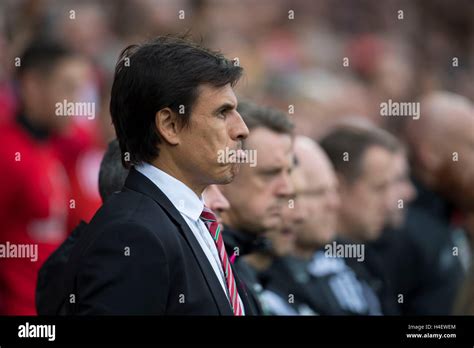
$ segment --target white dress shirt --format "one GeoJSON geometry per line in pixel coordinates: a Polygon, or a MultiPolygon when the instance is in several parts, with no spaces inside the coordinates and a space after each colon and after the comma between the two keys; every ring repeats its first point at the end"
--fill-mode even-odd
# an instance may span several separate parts
{"type": "MultiPolygon", "coordinates": [[[[180,213],[193,233],[213,269],[215,274],[219,281],[225,294],[229,298],[226,282],[216,245],[209,231],[204,223],[200,218],[204,205],[202,197],[198,197],[190,188],[180,181],[149,163],[143,163],[135,166],[135,169],[152,181],[167,197],[180,213]]],[[[244,314],[243,304],[239,296],[240,305],[244,314]]]]}

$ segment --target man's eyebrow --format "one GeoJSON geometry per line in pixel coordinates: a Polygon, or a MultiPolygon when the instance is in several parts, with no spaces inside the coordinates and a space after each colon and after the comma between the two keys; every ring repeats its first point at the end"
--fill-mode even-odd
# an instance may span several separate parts
{"type": "Polygon", "coordinates": [[[272,166],[270,167],[264,168],[260,167],[260,173],[274,173],[279,172],[284,168],[276,166],[272,166]]]}
{"type": "Polygon", "coordinates": [[[236,108],[236,106],[235,104],[230,102],[227,102],[221,105],[217,108],[215,109],[214,113],[218,113],[222,111],[228,110],[232,110],[232,109],[236,108]]]}

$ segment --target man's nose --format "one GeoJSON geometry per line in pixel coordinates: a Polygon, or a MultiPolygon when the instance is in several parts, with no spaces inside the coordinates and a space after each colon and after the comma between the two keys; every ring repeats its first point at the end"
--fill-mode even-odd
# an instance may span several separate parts
{"type": "Polygon", "coordinates": [[[247,138],[249,134],[249,130],[242,118],[240,114],[236,111],[235,112],[235,116],[237,117],[233,117],[233,121],[230,127],[229,134],[232,140],[236,141],[239,140],[243,140],[247,138]]]}
{"type": "Polygon", "coordinates": [[[214,210],[220,213],[224,212],[230,209],[230,205],[226,199],[222,200],[219,200],[214,202],[214,210]]]}
{"type": "Polygon", "coordinates": [[[328,205],[330,209],[334,210],[338,210],[340,206],[340,202],[341,204],[339,193],[335,190],[331,190],[328,194],[328,205]]]}
{"type": "Polygon", "coordinates": [[[410,202],[414,200],[416,198],[417,194],[416,190],[414,186],[411,182],[407,181],[404,185],[404,198],[406,202],[410,202]]]}
{"type": "Polygon", "coordinates": [[[290,174],[286,171],[284,171],[281,175],[276,188],[276,194],[281,197],[287,197],[294,194],[294,188],[291,179],[290,174]]]}
{"type": "Polygon", "coordinates": [[[304,222],[307,218],[307,211],[299,204],[295,204],[293,208],[293,212],[292,213],[293,219],[292,219],[295,224],[300,224],[304,222]]]}
{"type": "Polygon", "coordinates": [[[207,194],[209,198],[207,199],[211,202],[208,203],[210,207],[213,211],[221,213],[230,209],[230,203],[222,193],[217,185],[211,185],[206,189],[208,190],[207,194]]]}

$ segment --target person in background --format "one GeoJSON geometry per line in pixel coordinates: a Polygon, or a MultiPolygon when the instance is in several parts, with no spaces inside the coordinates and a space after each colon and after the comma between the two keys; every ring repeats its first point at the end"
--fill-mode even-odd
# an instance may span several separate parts
{"type": "MultiPolygon", "coordinates": [[[[315,314],[324,315],[356,315],[379,314],[379,308],[374,303],[375,293],[369,287],[369,279],[365,273],[353,271],[343,254],[333,258],[326,253],[327,246],[331,246],[336,237],[337,224],[340,202],[338,191],[338,183],[334,169],[326,154],[312,139],[298,135],[295,140],[295,154],[304,177],[304,185],[299,193],[299,203],[296,208],[305,211],[306,218],[296,231],[294,254],[280,259],[275,262],[267,273],[269,280],[266,287],[272,288],[283,296],[290,297],[296,303],[304,304],[303,308],[308,308],[315,314]]],[[[305,314],[310,312],[306,309],[305,314]]]]}
{"type": "Polygon", "coordinates": [[[338,243],[342,248],[353,247],[360,251],[357,255],[345,255],[345,262],[369,285],[362,288],[362,292],[367,301],[365,305],[358,307],[371,314],[399,314],[397,299],[390,283],[382,258],[368,243],[379,238],[382,232],[386,221],[393,209],[392,194],[393,171],[392,164],[401,147],[399,141],[387,132],[375,127],[340,126],[329,133],[321,139],[320,144],[328,156],[334,167],[338,179],[341,204],[338,216],[336,249],[338,243]]]}
{"type": "Polygon", "coordinates": [[[259,292],[258,297],[265,315],[310,315],[316,313],[293,291],[286,291],[292,284],[292,275],[287,273],[279,274],[275,271],[282,260],[294,251],[296,236],[309,217],[309,210],[301,204],[302,197],[306,183],[302,170],[296,157],[294,156],[294,164],[291,174],[291,179],[293,187],[293,193],[288,196],[287,203],[283,209],[282,215],[283,219],[283,224],[281,228],[268,231],[264,236],[268,240],[267,247],[262,250],[257,250],[244,258],[257,274],[258,281],[263,289],[259,292]]]}
{"type": "Polygon", "coordinates": [[[401,237],[405,232],[409,205],[416,197],[416,190],[410,179],[410,173],[406,149],[402,148],[396,153],[392,163],[392,178],[390,186],[391,208],[388,214],[384,229],[380,237],[369,243],[368,247],[373,248],[379,255],[383,255],[382,261],[386,270],[386,277],[393,291],[397,296],[397,302],[401,314],[403,311],[403,296],[398,296],[403,294],[409,283],[413,282],[420,275],[412,271],[414,265],[410,262],[400,262],[399,255],[406,255],[406,248],[404,241],[401,237]]]}
{"type": "Polygon", "coordinates": [[[28,245],[38,253],[29,259],[24,257],[8,257],[0,259],[0,294],[3,304],[0,313],[6,315],[35,315],[35,289],[38,270],[51,253],[57,248],[68,235],[68,218],[70,211],[72,190],[70,178],[66,174],[65,165],[57,145],[58,140],[71,130],[71,118],[55,114],[55,103],[64,100],[76,100],[87,80],[90,65],[83,58],[55,42],[44,40],[35,40],[25,50],[20,58],[21,64],[17,72],[19,87],[20,108],[16,117],[0,125],[3,144],[0,149],[0,160],[2,164],[2,179],[0,183],[0,217],[2,224],[0,235],[0,243],[9,242],[11,246],[18,247],[28,245]]]}
{"type": "Polygon", "coordinates": [[[129,173],[129,169],[125,168],[122,163],[120,147],[117,138],[109,142],[109,143],[106,151],[101,161],[98,179],[98,186],[102,201],[105,202],[107,198],[111,196],[112,194],[121,190],[129,173]]]}
{"type": "MultiPolygon", "coordinates": [[[[242,256],[247,255],[257,250],[268,248],[264,235],[269,231],[282,228],[283,221],[282,211],[288,200],[288,195],[292,194],[293,190],[290,179],[290,174],[292,167],[292,135],[293,125],[290,119],[281,111],[266,107],[256,105],[250,102],[240,101],[238,110],[250,131],[250,136],[242,143],[248,163],[253,158],[255,162],[242,164],[239,174],[231,184],[220,187],[224,195],[230,203],[230,209],[222,214],[224,225],[224,239],[229,255],[234,255],[234,266],[253,298],[257,298],[262,289],[255,270],[249,266],[242,256]]],[[[259,303],[254,303],[255,308],[260,312],[259,303]]]]}
{"type": "MultiPolygon", "coordinates": [[[[41,267],[38,273],[38,279],[36,287],[36,308],[38,315],[60,315],[64,305],[64,298],[68,296],[65,286],[65,279],[67,278],[65,271],[73,248],[77,241],[87,228],[88,223],[82,219],[78,224],[71,232],[67,239],[48,257],[41,267]]],[[[119,144],[117,138],[108,143],[107,149],[102,158],[100,165],[98,180],[98,189],[103,203],[114,193],[118,192],[122,189],[129,171],[122,165],[121,154],[119,144]]]]}
{"type": "Polygon", "coordinates": [[[403,296],[402,313],[412,315],[447,315],[452,313],[454,303],[464,277],[463,264],[469,265],[470,254],[465,234],[458,228],[464,225],[464,217],[474,210],[474,191],[472,183],[472,176],[474,164],[474,113],[473,104],[466,98],[449,92],[437,91],[424,96],[420,102],[421,106],[420,119],[410,120],[405,129],[405,136],[409,147],[413,181],[417,191],[417,198],[408,207],[406,224],[398,234],[398,249],[403,250],[404,262],[393,258],[384,260],[391,264],[392,271],[401,281],[398,285],[398,293],[403,296]]]}

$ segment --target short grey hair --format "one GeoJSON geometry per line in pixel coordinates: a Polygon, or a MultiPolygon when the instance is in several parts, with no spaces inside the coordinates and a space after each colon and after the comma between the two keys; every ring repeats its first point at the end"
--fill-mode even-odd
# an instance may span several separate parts
{"type": "Polygon", "coordinates": [[[293,135],[294,124],[287,114],[277,109],[258,105],[249,101],[245,100],[239,102],[237,109],[248,128],[250,130],[260,127],[266,128],[278,133],[293,135]]]}

